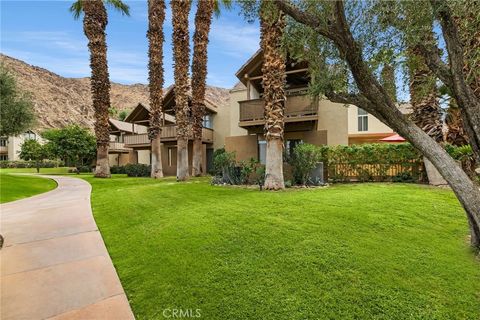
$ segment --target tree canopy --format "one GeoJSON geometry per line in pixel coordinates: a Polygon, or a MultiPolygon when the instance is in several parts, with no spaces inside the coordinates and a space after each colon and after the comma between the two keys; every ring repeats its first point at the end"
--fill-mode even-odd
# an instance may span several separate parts
{"type": "Polygon", "coordinates": [[[35,119],[34,106],[29,94],[23,91],[18,88],[15,79],[11,73],[6,69],[4,65],[0,65],[0,136],[16,136],[30,129],[33,124],[34,126],[35,119]]]}
{"type": "Polygon", "coordinates": [[[96,144],[95,137],[86,129],[82,128],[77,125],[72,125],[61,129],[52,129],[45,131],[41,136],[47,140],[48,140],[46,147],[52,156],[62,159],[65,163],[69,163],[77,167],[90,164],[96,156],[96,144]]]}

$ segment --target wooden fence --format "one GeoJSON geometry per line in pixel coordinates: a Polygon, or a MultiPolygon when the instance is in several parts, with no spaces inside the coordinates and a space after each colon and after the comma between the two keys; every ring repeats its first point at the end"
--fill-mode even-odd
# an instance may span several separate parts
{"type": "Polygon", "coordinates": [[[383,164],[379,163],[375,164],[361,164],[337,163],[329,164],[327,172],[328,174],[328,180],[336,182],[348,182],[387,181],[404,180],[406,181],[419,182],[423,181],[425,177],[424,170],[424,166],[422,161],[413,161],[408,163],[388,164],[383,164]]]}

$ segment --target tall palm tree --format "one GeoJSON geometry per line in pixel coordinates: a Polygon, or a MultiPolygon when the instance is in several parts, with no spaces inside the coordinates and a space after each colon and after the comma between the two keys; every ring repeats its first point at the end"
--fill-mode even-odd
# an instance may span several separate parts
{"type": "MultiPolygon", "coordinates": [[[[415,44],[410,44],[407,48],[407,59],[410,81],[409,90],[410,88],[410,100],[412,107],[411,119],[431,137],[438,142],[442,142],[443,138],[441,114],[442,114],[438,98],[436,83],[436,78],[432,71],[427,66],[418,46],[415,44]]],[[[427,42],[434,42],[434,36],[431,27],[425,33],[423,40],[427,42]]]]}
{"type": "MultiPolygon", "coordinates": [[[[194,44],[192,67],[192,119],[193,148],[192,165],[192,176],[198,176],[203,174],[202,161],[202,138],[203,118],[205,115],[205,94],[206,86],[207,64],[208,59],[207,48],[209,40],[209,35],[212,18],[214,11],[218,16],[220,13],[220,0],[205,0],[197,2],[197,10],[195,20],[195,31],[193,40],[194,44]]],[[[231,0],[222,0],[221,2],[227,9],[231,7],[231,0]]]]}
{"type": "Polygon", "coordinates": [[[286,64],[285,57],[281,49],[281,41],[285,25],[285,20],[284,15],[275,5],[272,1],[266,0],[262,0],[260,10],[261,42],[261,48],[263,51],[263,60],[262,71],[263,75],[262,84],[264,90],[265,110],[265,125],[264,130],[267,143],[266,152],[265,189],[275,190],[284,189],[283,164],[284,111],[286,98],[284,89],[286,76],[285,73],[286,64]]]}
{"type": "Polygon", "coordinates": [[[199,176],[203,173],[202,162],[202,123],[205,112],[205,94],[206,86],[207,64],[208,55],[207,54],[208,39],[213,13],[215,0],[198,1],[195,19],[195,31],[193,40],[194,44],[192,67],[192,121],[193,146],[192,165],[192,176],[199,176]]]}
{"type": "Polygon", "coordinates": [[[188,19],[191,4],[191,0],[171,0],[173,31],[173,37],[172,35],[174,54],[174,79],[175,85],[174,89],[175,97],[175,106],[177,137],[177,180],[182,181],[187,180],[189,176],[188,163],[188,149],[189,127],[189,112],[188,97],[189,81],[188,77],[190,53],[188,19]]]}
{"type": "Polygon", "coordinates": [[[163,58],[163,44],[164,40],[163,25],[165,18],[165,4],[164,0],[148,0],[148,10],[149,28],[147,35],[149,42],[149,82],[150,104],[151,109],[150,114],[148,134],[151,142],[152,161],[151,170],[151,178],[159,178],[163,177],[163,173],[161,151],[161,120],[163,101],[163,87],[164,81],[163,58]]]}
{"type": "Polygon", "coordinates": [[[108,23],[108,17],[104,2],[119,10],[122,14],[129,15],[129,7],[120,0],[78,0],[71,5],[70,10],[73,14],[75,19],[79,18],[82,12],[84,13],[83,26],[85,34],[88,40],[88,47],[90,52],[91,82],[91,88],[92,98],[95,116],[95,132],[97,143],[97,158],[95,176],[103,178],[110,177],[110,171],[108,155],[109,141],[109,119],[110,97],[110,85],[107,60],[107,52],[106,35],[105,30],[108,23]]]}

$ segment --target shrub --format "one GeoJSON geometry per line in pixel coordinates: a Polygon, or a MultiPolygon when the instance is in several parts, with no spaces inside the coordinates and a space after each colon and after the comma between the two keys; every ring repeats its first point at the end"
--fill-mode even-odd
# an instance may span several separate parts
{"type": "Polygon", "coordinates": [[[111,174],[123,174],[127,173],[125,171],[125,167],[123,166],[113,166],[110,168],[111,174]]]}
{"type": "Polygon", "coordinates": [[[322,161],[323,156],[323,152],[322,148],[311,144],[301,143],[294,148],[293,153],[291,159],[291,164],[293,167],[295,180],[302,185],[306,185],[310,179],[310,175],[312,171],[316,167],[318,163],[322,161]]]}
{"type": "MultiPolygon", "coordinates": [[[[0,162],[0,168],[35,168],[37,162],[33,161],[13,161],[3,160],[1,161],[0,162]]],[[[50,168],[62,166],[65,164],[61,161],[57,160],[44,160],[39,162],[40,168],[50,168]]]]}
{"type": "Polygon", "coordinates": [[[143,164],[128,164],[124,166],[125,173],[130,177],[149,177],[151,172],[151,168],[149,165],[143,164]]]}
{"type": "Polygon", "coordinates": [[[235,184],[240,184],[242,180],[241,171],[241,167],[236,167],[235,158],[235,152],[228,152],[223,148],[220,149],[215,150],[213,163],[214,165],[214,170],[216,175],[222,177],[222,183],[235,184]]]}
{"type": "Polygon", "coordinates": [[[461,164],[462,168],[473,181],[477,181],[477,183],[480,183],[480,177],[477,176],[475,169],[477,165],[475,159],[471,145],[455,146],[450,144],[446,144],[445,148],[452,158],[456,160],[461,164]]]}
{"type": "Polygon", "coordinates": [[[90,173],[92,172],[92,168],[88,166],[81,166],[78,168],[78,172],[81,173],[90,173]]]}
{"type": "Polygon", "coordinates": [[[246,161],[242,161],[240,164],[240,177],[241,183],[246,184],[251,184],[253,183],[251,177],[254,172],[259,164],[258,160],[251,158],[250,160],[246,161]]]}
{"type": "Polygon", "coordinates": [[[413,180],[418,180],[420,176],[421,165],[423,160],[421,155],[410,143],[390,144],[385,143],[383,144],[366,144],[346,146],[339,146],[329,147],[325,155],[325,159],[327,159],[328,177],[334,182],[348,182],[352,179],[360,182],[393,180],[394,176],[398,179],[404,173],[408,173],[413,180]]]}
{"type": "Polygon", "coordinates": [[[403,173],[399,173],[393,177],[392,178],[392,182],[411,183],[415,182],[416,181],[412,176],[410,172],[401,172],[403,173]]]}

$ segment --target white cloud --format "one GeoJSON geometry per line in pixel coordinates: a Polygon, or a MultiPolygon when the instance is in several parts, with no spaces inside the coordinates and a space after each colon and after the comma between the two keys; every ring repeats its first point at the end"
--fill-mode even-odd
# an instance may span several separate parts
{"type": "Polygon", "coordinates": [[[220,18],[213,22],[211,33],[211,42],[215,49],[236,58],[243,58],[248,57],[258,50],[260,34],[258,26],[250,24],[247,25],[243,24],[240,25],[231,23],[224,18],[220,18]]]}

